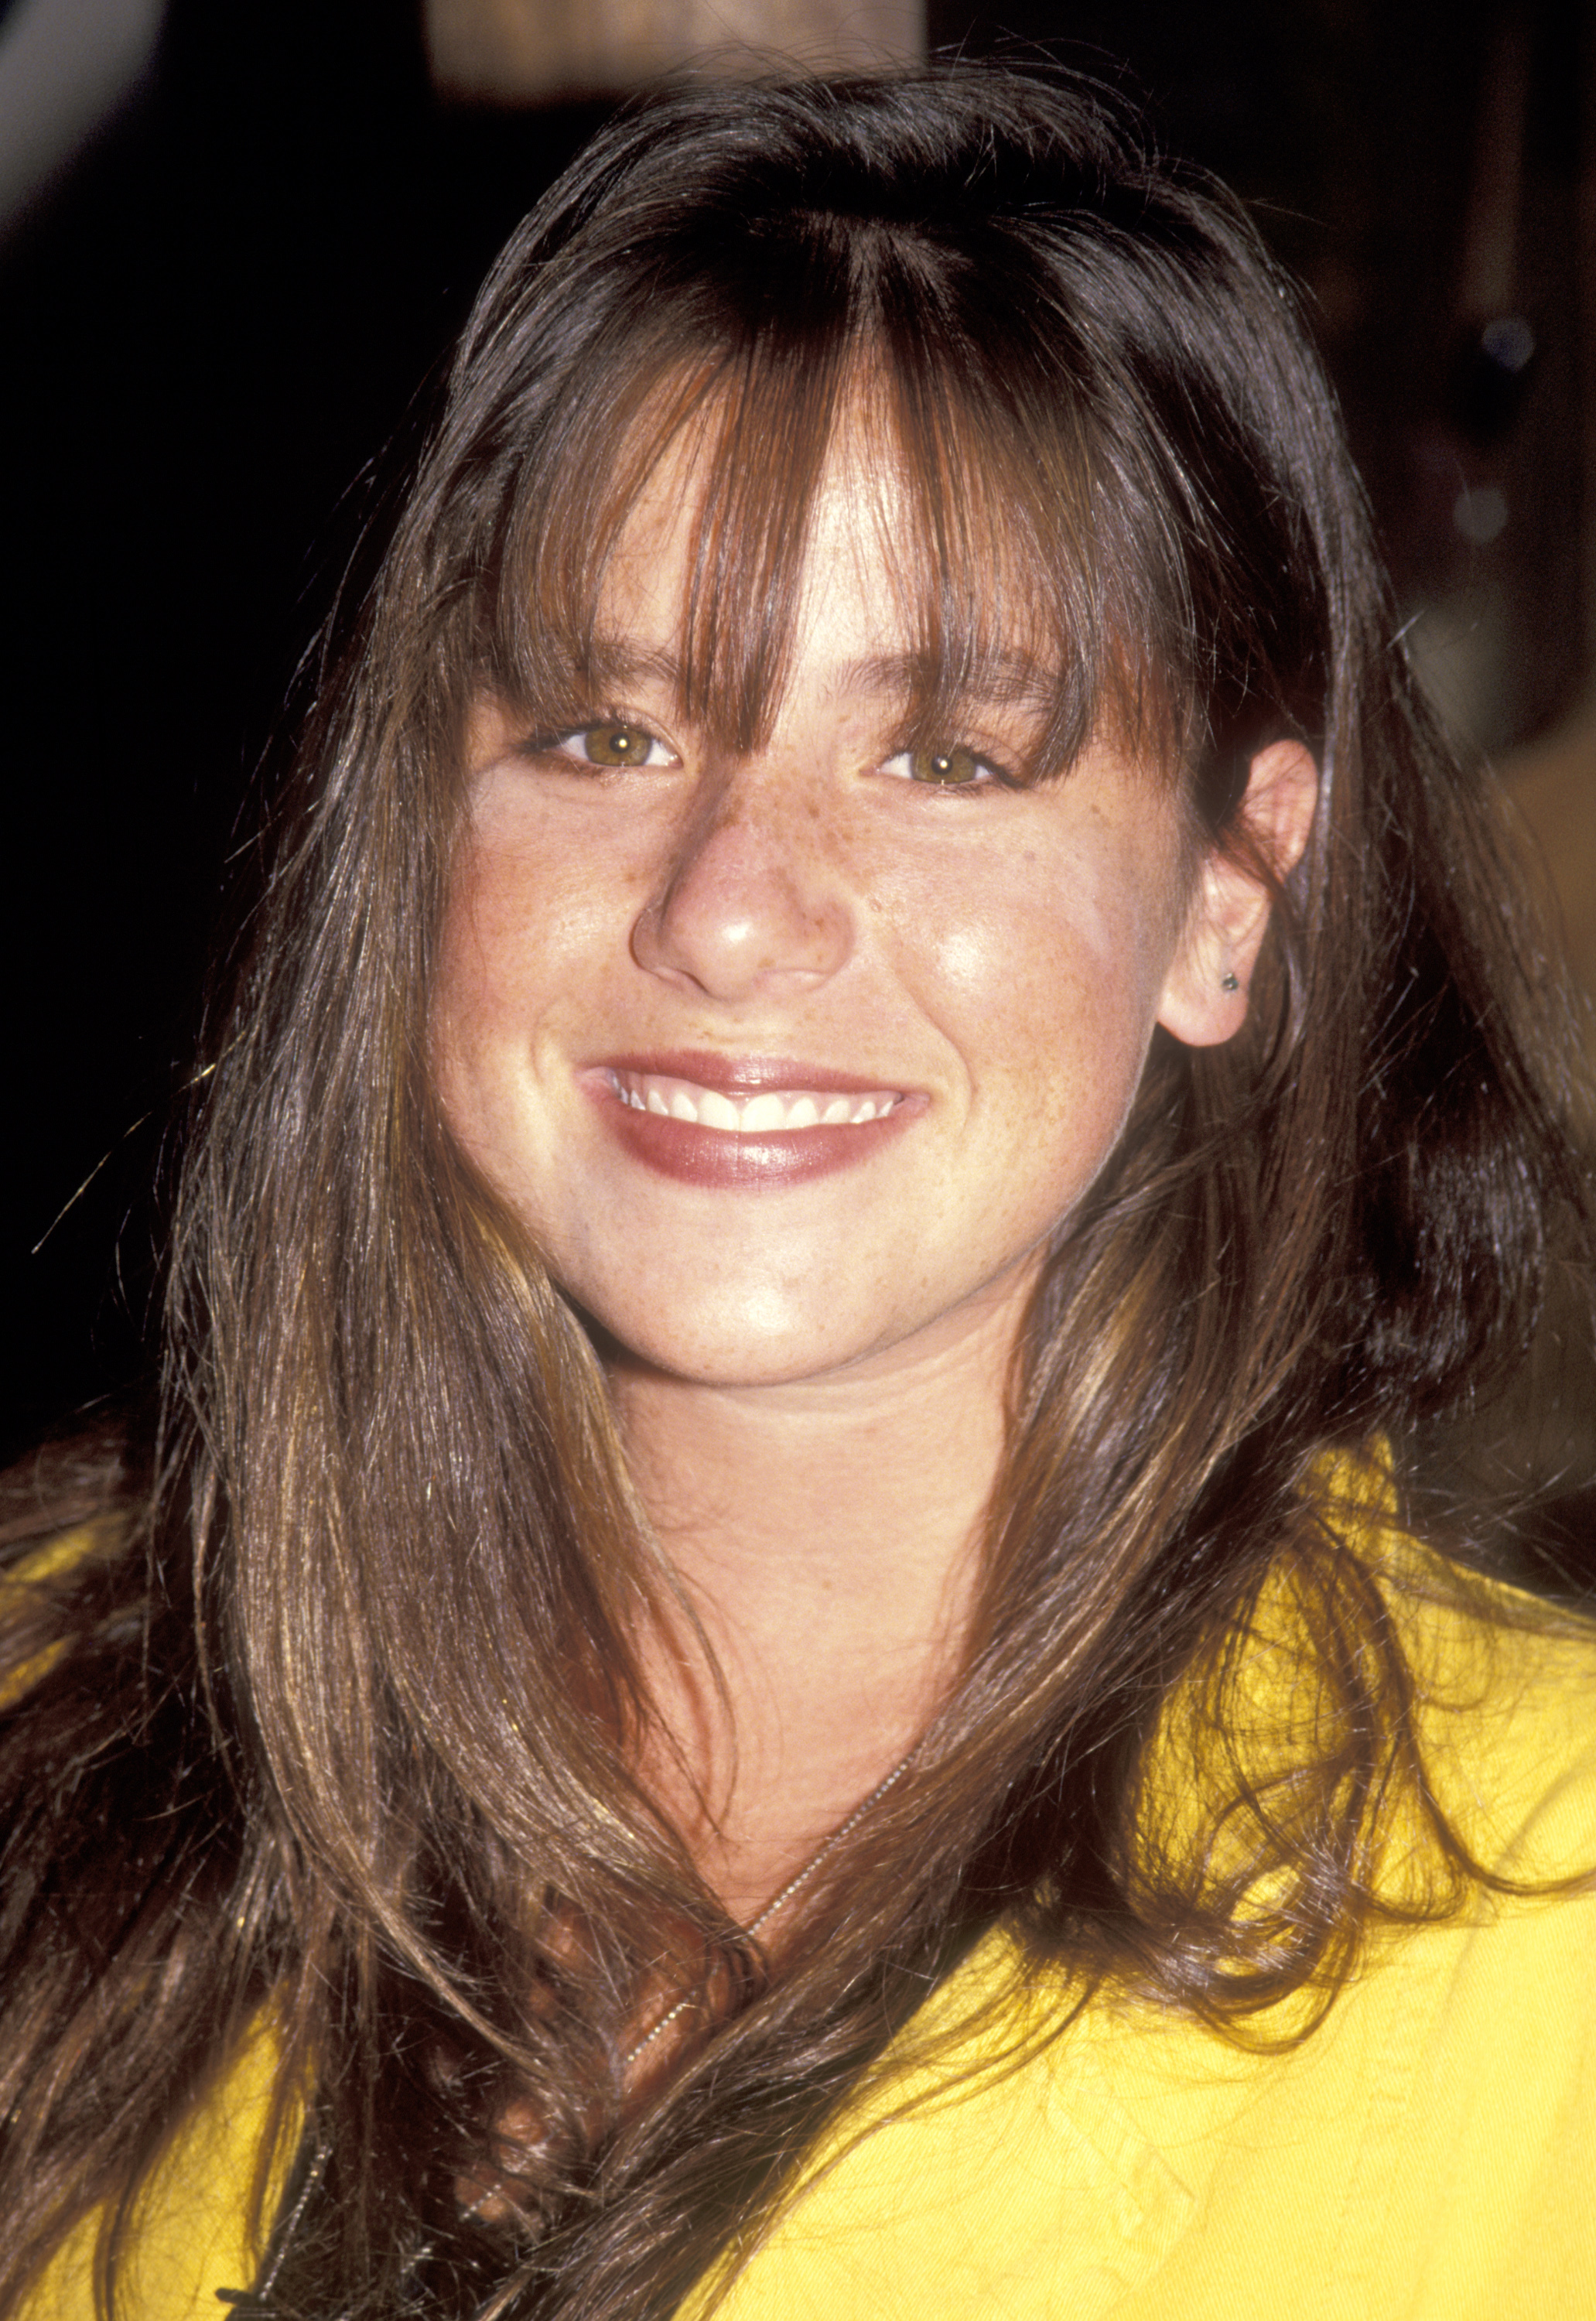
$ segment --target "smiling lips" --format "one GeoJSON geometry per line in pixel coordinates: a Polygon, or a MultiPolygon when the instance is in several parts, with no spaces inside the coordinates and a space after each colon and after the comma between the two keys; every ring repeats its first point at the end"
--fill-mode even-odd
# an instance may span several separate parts
{"type": "Polygon", "coordinates": [[[762,1062],[731,1065],[718,1059],[671,1058],[614,1060],[584,1077],[607,1125],[625,1151],[660,1174],[697,1185],[747,1189],[791,1185],[856,1165],[925,1107],[925,1098],[831,1073],[762,1062]],[[677,1062],[675,1072],[649,1067],[677,1062]]]}
{"type": "Polygon", "coordinates": [[[810,1129],[819,1126],[860,1125],[888,1115],[904,1100],[898,1093],[884,1089],[863,1095],[819,1089],[770,1089],[749,1095],[729,1095],[677,1077],[613,1069],[608,1075],[620,1100],[633,1110],[696,1124],[722,1133],[754,1134],[810,1129]]]}

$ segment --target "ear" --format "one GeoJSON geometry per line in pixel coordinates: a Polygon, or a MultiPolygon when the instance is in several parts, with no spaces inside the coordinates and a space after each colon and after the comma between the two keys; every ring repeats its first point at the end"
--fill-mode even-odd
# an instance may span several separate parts
{"type": "MultiPolygon", "coordinates": [[[[1208,849],[1190,901],[1185,930],[1163,989],[1157,1020],[1176,1038],[1193,1047],[1219,1044],[1234,1036],[1246,1018],[1250,979],[1268,922],[1269,887],[1244,863],[1214,844],[1208,849]]],[[[1246,848],[1281,880],[1292,869],[1306,846],[1318,798],[1318,775],[1312,755],[1300,742],[1281,739],[1252,758],[1246,791],[1237,809],[1246,848]]]]}

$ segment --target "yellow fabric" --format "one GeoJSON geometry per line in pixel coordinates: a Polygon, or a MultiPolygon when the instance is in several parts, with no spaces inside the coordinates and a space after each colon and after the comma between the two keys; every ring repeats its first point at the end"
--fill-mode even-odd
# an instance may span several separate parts
{"type": "MultiPolygon", "coordinates": [[[[262,2255],[246,2234],[247,2214],[278,2057],[276,2043],[265,2031],[258,2034],[174,2146],[149,2188],[117,2289],[117,2321],[225,2321],[228,2308],[216,2299],[218,2288],[248,2289],[262,2255]]],[[[24,2307],[18,2321],[90,2321],[94,2313],[93,2274],[100,2217],[94,2214],[62,2244],[24,2307]]]]}
{"type": "MultiPolygon", "coordinates": [[[[821,2153],[811,2181],[717,2307],[719,2321],[1592,2321],[1596,2289],[1596,1893],[1481,1901],[1448,1923],[1386,1933],[1313,2036],[1283,2054],[1244,2054],[1177,2014],[1101,1998],[1029,2063],[905,2115],[901,2089],[876,2106],[885,2123],[859,2143],[860,2116],[844,2124],[835,2166],[821,2153]]],[[[1432,1694],[1425,1728],[1432,1764],[1457,1824],[1494,1868],[1544,1879],[1596,1863],[1596,1639],[1503,1633],[1419,1600],[1402,1614],[1409,1646],[1432,1694]]],[[[983,1980],[1000,1987],[1012,1953],[999,1934],[935,2003],[966,2005],[983,1980]]]]}
{"type": "MultiPolygon", "coordinates": [[[[278,2061],[276,2043],[263,2027],[242,2053],[168,2155],[148,2189],[117,2290],[119,2321],[223,2321],[227,2309],[214,2297],[217,2287],[247,2288],[262,2254],[248,2239],[246,2221],[278,2061]]],[[[114,1515],[80,1525],[47,1543],[0,1579],[0,1623],[24,1611],[30,1592],[118,1547],[125,1533],[123,1518],[114,1515]]],[[[100,2216],[86,2217],[56,2253],[17,2321],[89,2321],[95,2310],[93,2283],[100,2216]]],[[[8,1707],[49,1671],[61,1647],[51,1643],[23,1662],[0,1688],[0,1708],[8,1707]]]]}
{"type": "MultiPolygon", "coordinates": [[[[1174,2013],[1100,1998],[1059,2038],[1007,2073],[990,2067],[1017,2029],[1062,2006],[1063,1989],[1034,1989],[957,2054],[967,2082],[916,2105],[927,2082],[910,2069],[855,2108],[716,2310],[733,2321],[1591,2321],[1596,2292],[1596,1895],[1582,1891],[1532,1900],[1484,1898],[1448,1923],[1382,1934],[1318,2033],[1285,2054],[1244,2054],[1174,2013]]],[[[1496,1867],[1544,1878],[1596,1862],[1596,1634],[1505,1632],[1425,1599],[1419,1563],[1398,1608],[1427,1695],[1426,1748],[1463,1832],[1496,1867]]],[[[156,2188],[124,2310],[129,2321],[218,2321],[213,2289],[247,2280],[240,2220],[267,2080],[262,2041],[226,2080],[156,2188]]],[[[984,1993],[1005,1989],[1014,1952],[999,1932],[929,2002],[931,2017],[961,2018],[984,1993]]],[[[59,2257],[25,2321],[89,2321],[87,2242],[82,2235],[59,2257]]],[[[708,2290],[689,2300],[686,2321],[708,2309],[708,2290]]]]}

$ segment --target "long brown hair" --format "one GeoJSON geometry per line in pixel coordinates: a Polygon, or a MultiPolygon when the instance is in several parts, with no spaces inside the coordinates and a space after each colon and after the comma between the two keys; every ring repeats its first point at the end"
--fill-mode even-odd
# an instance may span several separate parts
{"type": "Polygon", "coordinates": [[[1407,1668],[1379,1589],[1310,1479],[1326,1452],[1455,1408],[1527,1343],[1546,1271],[1548,1217],[1581,1214],[1582,1183],[1530,1027],[1550,988],[1500,864],[1488,807],[1413,692],[1335,410],[1284,283],[1224,192],[1151,156],[1134,120],[1068,77],[952,66],[875,80],[666,93],[626,112],[523,224],[486,284],[379,572],[330,661],[203,1084],[173,1224],[164,1415],[122,1547],[34,1587],[5,1650],[36,1674],[0,1752],[7,1805],[3,2303],[87,2205],[128,2203],[172,2130],[265,2007],[282,2045],[280,2133],[304,2119],[303,2183],[271,2292],[285,2312],[663,2315],[753,2223],[927,1988],[999,1916],[1026,1957],[1127,1981],[1238,2030],[1282,1997],[1332,1994],[1377,1898],[1379,1816],[1400,1791],[1428,1814],[1445,1874],[1421,1907],[1443,1908],[1467,1861],[1427,1798],[1407,1668]],[[920,624],[912,732],[935,739],[1006,639],[1044,647],[1057,683],[1032,770],[1049,779],[1110,719],[1180,781],[1206,842],[1229,845],[1250,754],[1284,734],[1314,751],[1322,792],[1307,856],[1281,888],[1245,1031],[1227,1047],[1190,1052],[1159,1036],[1122,1146],[1053,1252],[1026,1327],[968,1667],[907,1774],[829,1863],[779,1978],[727,1918],[630,1771],[650,1713],[634,1644],[668,1585],[632,1498],[598,1360],[581,1322],[449,1133],[429,1073],[426,1002],[460,815],[462,713],[489,686],[547,729],[597,706],[592,621],[606,560],[639,488],[685,427],[703,441],[683,707],[734,748],[754,741],[780,692],[811,499],[839,424],[864,403],[892,449],[910,506],[898,569],[920,624]],[[1225,1650],[1286,1559],[1318,1691],[1284,1805],[1226,1770],[1225,1650]],[[1149,1741],[1173,1698],[1207,1701],[1233,1875],[1204,1843],[1155,1851],[1145,1800],[1149,1741]],[[664,1955],[716,1992],[720,2027],[638,2115],[622,2114],[616,2062],[634,1992],[664,1955]],[[506,2168],[520,2225],[463,2215],[458,2182],[506,2168]],[[536,2127],[506,2156],[494,2125],[529,2090],[536,2127]]]}

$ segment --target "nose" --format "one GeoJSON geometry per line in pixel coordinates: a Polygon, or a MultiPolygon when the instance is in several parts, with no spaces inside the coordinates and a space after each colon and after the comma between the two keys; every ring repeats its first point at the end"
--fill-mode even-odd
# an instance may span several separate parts
{"type": "Polygon", "coordinates": [[[791,793],[803,786],[771,769],[762,779],[744,769],[700,803],[679,837],[656,893],[638,916],[632,933],[632,955],[646,971],[731,1006],[784,990],[800,991],[826,980],[851,954],[854,933],[853,915],[838,867],[828,857],[820,817],[804,811],[791,793]]]}

